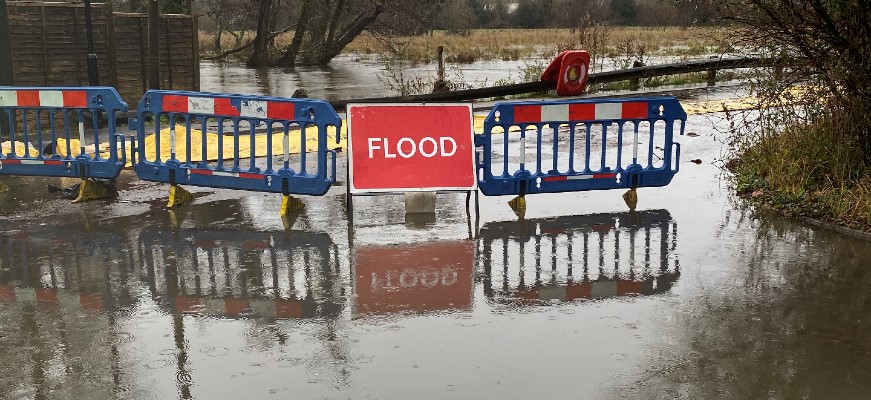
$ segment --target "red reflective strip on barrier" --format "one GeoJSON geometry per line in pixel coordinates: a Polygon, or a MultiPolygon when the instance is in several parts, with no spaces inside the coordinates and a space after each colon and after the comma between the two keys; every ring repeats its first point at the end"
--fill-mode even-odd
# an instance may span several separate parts
{"type": "Polygon", "coordinates": [[[18,107],[40,107],[40,98],[39,91],[33,90],[18,90],[17,93],[17,97],[18,107]]]}
{"type": "Polygon", "coordinates": [[[616,179],[616,173],[597,173],[599,174],[594,174],[592,175],[593,179],[616,179]]]}
{"type": "Polygon", "coordinates": [[[267,117],[271,119],[293,120],[295,116],[295,103],[280,102],[276,102],[268,101],[267,104],[267,117]]]}
{"type": "Polygon", "coordinates": [[[193,175],[202,175],[217,176],[234,177],[248,179],[264,179],[264,174],[248,173],[241,173],[231,172],[217,171],[201,169],[189,169],[190,173],[193,175]]]}
{"type": "Polygon", "coordinates": [[[0,285],[0,302],[9,303],[14,302],[16,298],[15,293],[13,288],[7,285],[0,285]]]}
{"type": "Polygon", "coordinates": [[[275,300],[275,310],[277,318],[300,318],[304,317],[303,308],[301,303],[297,300],[285,300],[275,300]]]}
{"type": "Polygon", "coordinates": [[[247,299],[225,298],[225,311],[226,315],[231,316],[241,316],[243,313],[243,311],[250,308],[250,303],[247,299]]]}
{"type": "Polygon", "coordinates": [[[519,300],[540,300],[540,293],[539,289],[535,288],[531,288],[529,289],[517,289],[513,291],[513,297],[519,300]]]}
{"type": "Polygon", "coordinates": [[[648,102],[627,102],[622,104],[622,119],[648,119],[648,102]]]}
{"type": "Polygon", "coordinates": [[[54,304],[58,303],[57,293],[55,290],[47,289],[36,289],[35,292],[35,297],[37,302],[46,303],[54,303],[54,304]]]}
{"type": "Polygon", "coordinates": [[[567,285],[566,290],[566,300],[587,299],[591,298],[591,284],[588,282],[582,282],[580,283],[571,283],[567,285]]]}
{"type": "Polygon", "coordinates": [[[12,165],[62,165],[64,161],[58,160],[44,160],[22,159],[7,159],[1,162],[12,165]]]}
{"type": "Polygon", "coordinates": [[[242,242],[242,247],[245,249],[249,250],[253,250],[258,249],[256,250],[268,249],[269,247],[268,243],[261,241],[247,240],[242,242]]]}
{"type": "Polygon", "coordinates": [[[522,105],[514,107],[514,123],[536,123],[541,122],[541,106],[537,105],[522,105]]]}
{"type": "Polygon", "coordinates": [[[608,224],[596,224],[591,227],[591,230],[595,232],[604,233],[610,232],[615,226],[616,225],[608,224]]]}
{"type": "Polygon", "coordinates": [[[230,98],[214,98],[214,113],[215,115],[236,117],[240,116],[240,110],[231,104],[230,98]]]}
{"type": "Polygon", "coordinates": [[[198,310],[202,303],[201,302],[200,298],[192,296],[180,295],[175,297],[175,308],[176,312],[181,313],[190,313],[198,310]]]}
{"type": "Polygon", "coordinates": [[[164,95],[163,100],[162,111],[167,112],[188,113],[188,96],[170,95],[164,95]]]}
{"type": "Polygon", "coordinates": [[[240,178],[251,179],[261,179],[265,176],[261,174],[247,173],[238,173],[238,177],[240,178]]]}
{"type": "Polygon", "coordinates": [[[640,294],[642,290],[642,282],[638,282],[630,280],[617,280],[617,295],[640,294]]]}
{"type": "Polygon", "coordinates": [[[216,241],[210,240],[195,240],[193,244],[197,247],[204,248],[214,248],[216,245],[216,241]]]}
{"type": "Polygon", "coordinates": [[[595,120],[595,103],[584,103],[582,104],[569,104],[569,121],[586,121],[595,120]]]}
{"type": "Polygon", "coordinates": [[[84,310],[95,311],[103,311],[103,303],[101,295],[96,293],[80,293],[80,305],[84,310]]]}
{"type": "Polygon", "coordinates": [[[551,177],[546,177],[542,180],[545,182],[551,182],[564,181],[568,180],[568,177],[566,176],[549,176],[551,177]]]}
{"type": "Polygon", "coordinates": [[[82,91],[71,90],[67,91],[63,91],[63,107],[79,108],[83,108],[87,106],[87,91],[82,91]]]}

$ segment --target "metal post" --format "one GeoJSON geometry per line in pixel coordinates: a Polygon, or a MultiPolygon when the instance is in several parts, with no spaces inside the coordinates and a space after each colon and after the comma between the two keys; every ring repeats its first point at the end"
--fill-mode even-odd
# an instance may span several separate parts
{"type": "Polygon", "coordinates": [[[99,76],[97,66],[97,57],[95,53],[94,44],[92,22],[92,9],[90,0],[84,0],[87,48],[88,52],[87,59],[88,76],[89,86],[99,86],[99,76]]]}
{"type": "Polygon", "coordinates": [[[160,69],[159,46],[159,4],[158,0],[149,0],[148,5],[148,59],[149,89],[160,89],[160,69]]]}
{"type": "Polygon", "coordinates": [[[438,80],[441,81],[445,80],[444,57],[444,47],[439,45],[437,49],[438,69],[438,80]]]}

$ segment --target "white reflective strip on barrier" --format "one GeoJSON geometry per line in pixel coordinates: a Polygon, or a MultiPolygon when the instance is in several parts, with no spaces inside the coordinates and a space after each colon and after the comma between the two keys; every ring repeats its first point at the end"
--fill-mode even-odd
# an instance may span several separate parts
{"type": "Polygon", "coordinates": [[[622,103],[597,103],[595,106],[595,120],[616,119],[622,119],[622,103]]]}
{"type": "Polygon", "coordinates": [[[66,292],[58,292],[57,297],[60,305],[62,309],[75,310],[77,311],[81,309],[81,304],[80,297],[78,293],[66,292]]]}
{"type": "Polygon", "coordinates": [[[250,308],[255,312],[258,317],[276,317],[276,306],[272,300],[250,300],[250,308]]]}
{"type": "Polygon", "coordinates": [[[214,98],[198,97],[188,97],[188,113],[209,114],[214,114],[214,98]]]}
{"type": "Polygon", "coordinates": [[[541,107],[541,122],[554,121],[569,121],[569,104],[562,104],[560,105],[546,105],[541,107]]]}
{"type": "Polygon", "coordinates": [[[237,173],[226,172],[216,171],[211,171],[211,175],[218,176],[235,177],[239,177],[239,174],[237,173]]]}
{"type": "Polygon", "coordinates": [[[268,106],[266,101],[242,100],[240,110],[240,117],[248,117],[264,119],[267,118],[267,112],[268,106]]]}
{"type": "Polygon", "coordinates": [[[17,95],[17,91],[2,90],[0,93],[0,107],[16,107],[18,104],[17,95]]]}
{"type": "Polygon", "coordinates": [[[176,126],[175,122],[171,122],[170,129],[170,149],[171,157],[175,159],[176,149],[176,126]]]}
{"type": "Polygon", "coordinates": [[[13,290],[15,294],[16,301],[20,303],[22,302],[29,303],[36,303],[36,294],[35,289],[31,288],[14,288],[13,290]]]}
{"type": "MultiPolygon", "coordinates": [[[[81,153],[79,154],[85,154],[85,137],[84,124],[82,120],[80,120],[78,124],[79,133],[80,145],[80,149],[81,153]]],[[[83,116],[81,113],[82,117],[83,119],[83,116]]]]}
{"type": "Polygon", "coordinates": [[[284,129],[283,142],[283,147],[284,161],[287,162],[289,161],[289,129],[284,129]]]}
{"type": "Polygon", "coordinates": [[[206,313],[223,315],[226,313],[225,302],[223,299],[206,298],[202,300],[202,303],[205,308],[206,313]]]}
{"type": "Polygon", "coordinates": [[[591,287],[591,298],[598,298],[611,297],[616,296],[617,292],[617,283],[614,281],[603,281],[599,282],[592,282],[591,287]]]}
{"type": "Polygon", "coordinates": [[[64,107],[63,91],[39,91],[40,107],[55,107],[60,108],[64,107]]]}
{"type": "Polygon", "coordinates": [[[638,124],[633,124],[634,126],[634,132],[633,153],[633,163],[637,164],[638,153],[639,139],[639,134],[638,130],[639,128],[638,124]]]}
{"type": "Polygon", "coordinates": [[[539,300],[558,300],[565,301],[567,297],[566,292],[566,288],[558,286],[556,287],[546,287],[548,286],[539,288],[539,300]]]}
{"type": "Polygon", "coordinates": [[[520,163],[521,165],[525,165],[526,161],[526,139],[525,137],[521,137],[520,142],[520,163]]]}

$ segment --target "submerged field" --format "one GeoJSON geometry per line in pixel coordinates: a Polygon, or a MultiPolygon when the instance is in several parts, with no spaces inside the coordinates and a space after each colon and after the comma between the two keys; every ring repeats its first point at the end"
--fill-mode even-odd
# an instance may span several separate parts
{"type": "MultiPolygon", "coordinates": [[[[465,34],[437,31],[425,35],[391,37],[365,32],[348,45],[343,52],[368,57],[382,56],[424,63],[435,61],[437,46],[444,46],[447,62],[470,62],[488,60],[514,60],[524,58],[539,58],[548,59],[560,51],[568,49],[586,49],[596,57],[607,58],[643,58],[647,56],[684,56],[689,57],[730,52],[734,44],[729,42],[729,29],[717,27],[686,28],[674,27],[611,27],[598,25],[582,29],[486,29],[472,30],[465,34]]],[[[253,32],[240,32],[240,41],[226,32],[221,36],[222,50],[232,49],[253,39],[253,32]]],[[[200,32],[199,39],[201,52],[206,56],[216,54],[214,33],[200,32]]],[[[294,34],[288,33],[275,38],[275,48],[283,48],[291,42],[294,34]]],[[[233,55],[240,60],[248,56],[245,51],[233,55]]]]}

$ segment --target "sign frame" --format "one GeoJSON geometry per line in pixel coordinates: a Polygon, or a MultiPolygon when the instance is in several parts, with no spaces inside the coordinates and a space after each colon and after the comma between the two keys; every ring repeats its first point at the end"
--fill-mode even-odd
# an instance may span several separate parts
{"type": "Polygon", "coordinates": [[[348,165],[347,176],[349,193],[353,195],[363,195],[394,194],[408,192],[463,192],[476,191],[478,187],[476,156],[476,147],[474,141],[474,113],[473,104],[469,102],[447,103],[430,103],[422,102],[420,103],[361,103],[349,104],[346,111],[348,152],[348,165]],[[469,109],[469,146],[468,155],[470,162],[470,167],[471,186],[440,186],[394,187],[374,189],[354,187],[354,145],[352,120],[353,110],[366,107],[460,107],[469,109]]]}

